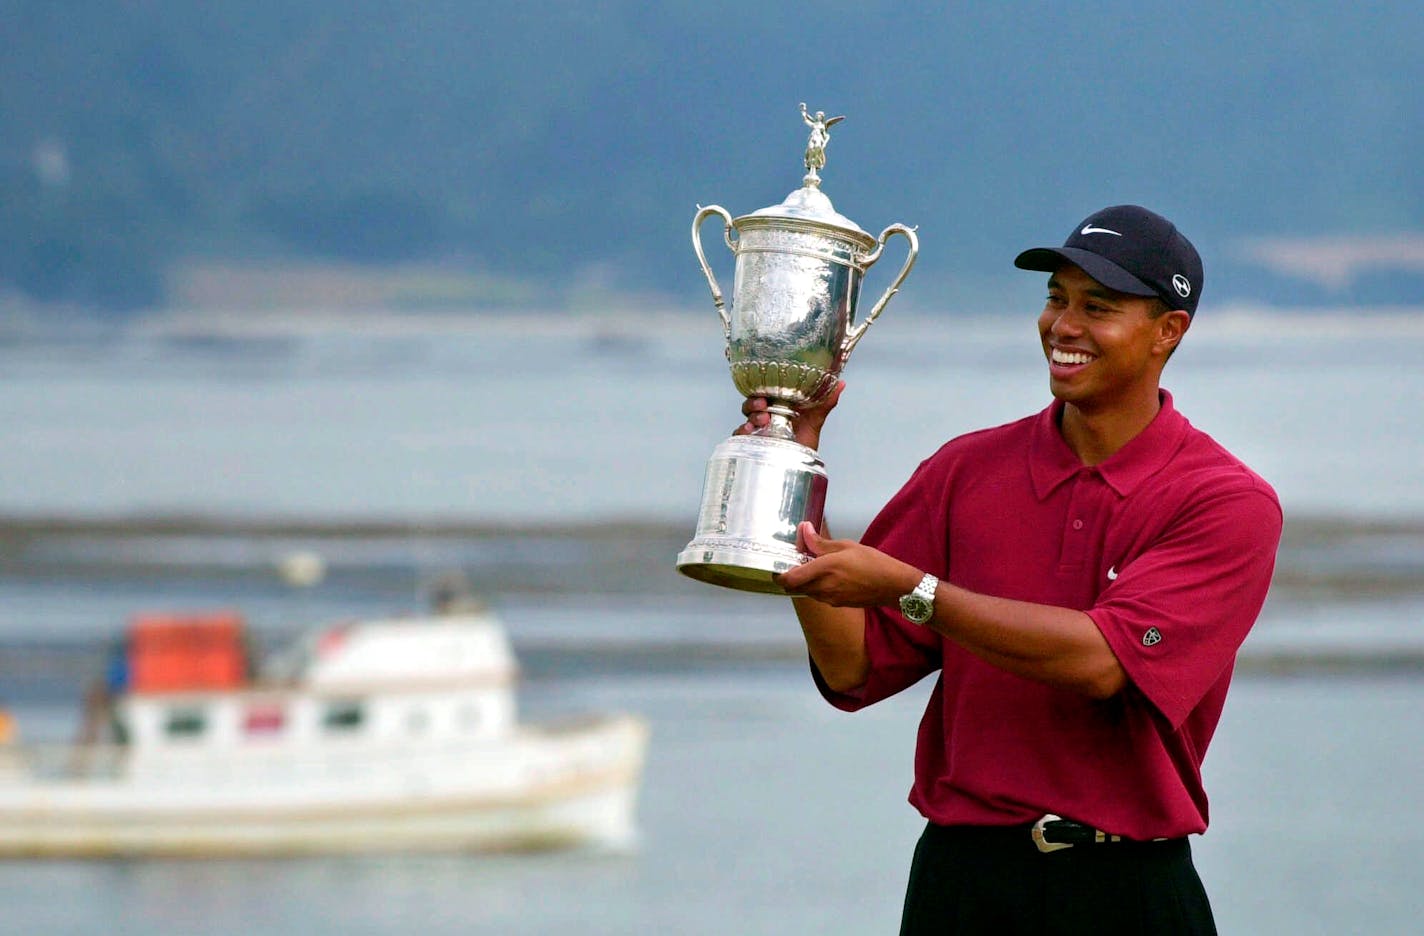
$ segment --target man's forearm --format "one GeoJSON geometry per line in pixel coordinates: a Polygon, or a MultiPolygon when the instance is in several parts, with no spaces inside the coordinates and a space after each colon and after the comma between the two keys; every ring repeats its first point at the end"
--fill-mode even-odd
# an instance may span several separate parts
{"type": "MultiPolygon", "coordinates": [[[[859,608],[836,607],[807,597],[794,597],[792,602],[802,629],[810,656],[828,687],[837,692],[849,691],[863,684],[868,677],[870,666],[865,646],[865,612],[859,608]]],[[[830,537],[827,521],[823,518],[818,531],[821,537],[830,537]]]]}
{"type": "Polygon", "coordinates": [[[1026,678],[1075,691],[1096,698],[1107,698],[1122,690],[1127,678],[1112,650],[1092,619],[1082,611],[982,595],[941,581],[936,593],[934,614],[928,626],[993,665],[1026,678]]]}
{"type": "Polygon", "coordinates": [[[859,608],[836,607],[808,598],[793,598],[793,606],[799,619],[810,656],[829,688],[839,692],[849,691],[863,684],[869,675],[869,658],[865,648],[865,611],[859,608]]]}
{"type": "MultiPolygon", "coordinates": [[[[1084,611],[989,596],[941,582],[936,589],[933,615],[927,626],[995,666],[1030,679],[1097,698],[1107,698],[1121,691],[1127,682],[1124,670],[1093,620],[1084,611]]],[[[781,575],[776,580],[790,592],[814,597],[797,600],[796,607],[813,659],[831,687],[843,691],[861,685],[869,673],[863,608],[894,607],[897,600],[914,589],[924,573],[913,565],[851,540],[830,540],[803,523],[801,534],[813,558],[781,575]]]]}

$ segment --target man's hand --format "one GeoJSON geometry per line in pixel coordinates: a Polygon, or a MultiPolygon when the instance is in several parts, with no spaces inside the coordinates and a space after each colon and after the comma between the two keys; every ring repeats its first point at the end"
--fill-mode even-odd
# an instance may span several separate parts
{"type": "Polygon", "coordinates": [[[775,582],[791,593],[802,595],[835,607],[894,606],[900,597],[912,591],[924,574],[907,563],[851,540],[840,540],[821,537],[810,522],[803,522],[798,529],[798,545],[815,558],[776,577],[775,582]]]}
{"type": "MultiPolygon", "coordinates": [[[[821,431],[829,414],[835,407],[845,386],[845,381],[838,381],[835,387],[818,403],[798,410],[797,415],[791,422],[796,441],[814,450],[819,449],[821,431]]],[[[768,402],[764,397],[753,397],[745,400],[742,407],[743,414],[748,420],[734,431],[734,435],[749,434],[768,425],[772,416],[767,412],[768,402]]]]}

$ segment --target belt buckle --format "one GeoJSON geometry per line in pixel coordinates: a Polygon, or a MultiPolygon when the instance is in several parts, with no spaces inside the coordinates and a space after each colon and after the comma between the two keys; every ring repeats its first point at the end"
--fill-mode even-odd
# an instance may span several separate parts
{"type": "Polygon", "coordinates": [[[1061,820],[1061,817],[1053,814],[1045,814],[1032,825],[1031,834],[1032,840],[1039,851],[1046,854],[1055,851],[1074,847],[1072,842],[1048,842],[1044,836],[1044,828],[1047,823],[1061,820]]]}

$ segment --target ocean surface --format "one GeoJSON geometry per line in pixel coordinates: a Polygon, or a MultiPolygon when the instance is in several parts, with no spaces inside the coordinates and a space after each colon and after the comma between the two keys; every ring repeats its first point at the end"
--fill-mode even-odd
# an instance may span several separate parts
{"type": "MultiPolygon", "coordinates": [[[[706,456],[739,420],[714,315],[704,317],[399,319],[383,316],[151,321],[107,333],[58,333],[0,340],[0,701],[20,713],[26,738],[70,736],[80,693],[107,643],[138,610],[239,607],[264,647],[275,647],[313,624],[422,610],[433,578],[457,570],[506,622],[525,673],[519,700],[526,717],[609,709],[641,713],[654,729],[633,852],[241,861],[0,862],[0,931],[23,933],[893,933],[919,819],[906,803],[915,730],[929,684],[854,716],[830,710],[811,688],[794,619],[782,600],[730,593],[678,578],[671,557],[691,532],[706,456]],[[278,572],[292,554],[320,555],[327,575],[311,588],[288,585],[278,572]]],[[[1414,933],[1424,910],[1419,812],[1424,803],[1424,583],[1424,433],[1416,425],[1424,378],[1414,350],[1424,335],[1424,312],[1291,315],[1267,310],[1217,310],[1197,323],[1166,374],[1179,408],[1276,484],[1290,518],[1276,588],[1242,655],[1242,667],[1205,767],[1213,827],[1193,845],[1223,933],[1414,933]]],[[[1031,319],[895,316],[893,308],[858,347],[846,375],[850,386],[825,435],[832,524],[854,531],[945,438],[1041,409],[1048,391],[1031,319]]]]}
{"type": "MultiPolygon", "coordinates": [[[[679,520],[695,514],[706,457],[740,420],[740,402],[727,375],[720,324],[708,315],[495,318],[405,322],[362,318],[150,324],[103,337],[0,342],[1,513],[130,514],[135,512],[561,521],[636,517],[679,520]]],[[[1417,483],[1424,442],[1416,421],[1424,380],[1416,351],[1424,332],[1424,311],[1311,315],[1223,309],[1201,315],[1163,376],[1180,409],[1275,484],[1289,511],[1424,516],[1424,487],[1417,483]]],[[[920,461],[953,435],[1018,418],[1047,405],[1047,380],[1032,318],[885,313],[856,349],[845,372],[848,388],[822,439],[832,486],[828,510],[842,525],[863,526],[920,461]]]]}

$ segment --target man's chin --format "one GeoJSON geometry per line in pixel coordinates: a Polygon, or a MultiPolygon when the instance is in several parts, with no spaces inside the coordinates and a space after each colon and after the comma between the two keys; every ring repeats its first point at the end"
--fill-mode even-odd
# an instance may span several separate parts
{"type": "Polygon", "coordinates": [[[1066,403],[1078,402],[1084,395],[1081,388],[1075,386],[1073,382],[1056,377],[1050,376],[1049,385],[1051,394],[1057,399],[1066,403]]]}

